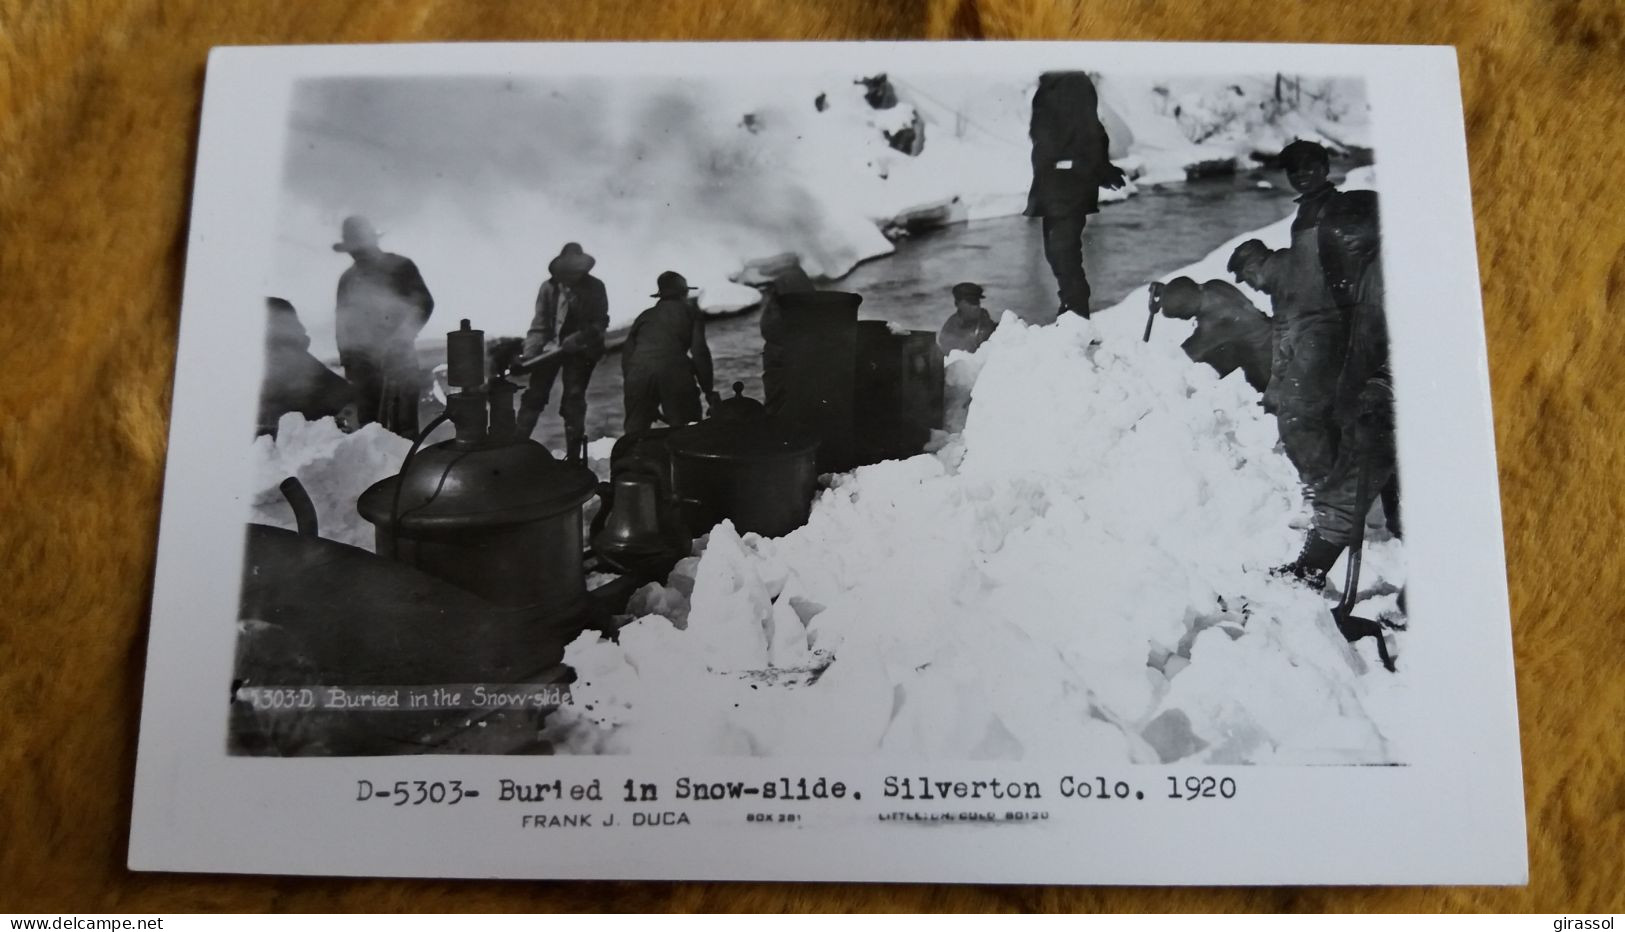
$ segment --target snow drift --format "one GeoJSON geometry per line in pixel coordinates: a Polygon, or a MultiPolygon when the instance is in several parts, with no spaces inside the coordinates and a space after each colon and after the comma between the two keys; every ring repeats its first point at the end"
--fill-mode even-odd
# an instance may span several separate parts
{"type": "Polygon", "coordinates": [[[356,501],[369,485],[396,474],[412,443],[374,423],[346,435],[330,417],[308,422],[297,412],[285,414],[279,421],[277,437],[261,436],[254,440],[253,455],[256,466],[256,482],[250,521],[295,530],[295,518],[279,487],[287,477],[298,478],[315,505],[320,536],[371,551],[374,543],[374,528],[357,512],[356,501]]]}
{"type": "MultiPolygon", "coordinates": [[[[585,633],[565,653],[578,675],[573,702],[550,720],[550,734],[565,751],[781,755],[830,754],[956,759],[1069,757],[1101,762],[1394,761],[1404,679],[1376,669],[1337,633],[1324,597],[1267,573],[1294,556],[1306,511],[1291,464],[1277,450],[1277,429],[1239,373],[1223,380],[1185,358],[1177,346],[1190,325],[1164,321],[1151,344],[1138,342],[1143,292],[1090,322],[1069,318],[1052,327],[1028,327],[1011,313],[979,353],[949,359],[950,395],[965,405],[936,452],[834,476],[804,528],[772,541],[720,524],[668,581],[640,591],[617,641],[585,633]]],[[[1364,589],[1384,594],[1363,610],[1393,609],[1392,594],[1404,581],[1400,544],[1369,544],[1364,589]]],[[[1228,256],[1229,245],[1182,273],[1206,278],[1228,256]]],[[[1262,235],[1284,239],[1285,222],[1262,235]]]]}

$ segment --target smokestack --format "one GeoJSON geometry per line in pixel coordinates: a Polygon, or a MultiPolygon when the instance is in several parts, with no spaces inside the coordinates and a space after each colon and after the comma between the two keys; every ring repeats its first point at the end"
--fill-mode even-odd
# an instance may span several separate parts
{"type": "Polygon", "coordinates": [[[857,314],[863,296],[853,293],[835,291],[792,292],[778,296],[783,314],[784,382],[783,401],[775,416],[820,439],[816,465],[820,472],[844,471],[856,465],[854,426],[857,314]]]}

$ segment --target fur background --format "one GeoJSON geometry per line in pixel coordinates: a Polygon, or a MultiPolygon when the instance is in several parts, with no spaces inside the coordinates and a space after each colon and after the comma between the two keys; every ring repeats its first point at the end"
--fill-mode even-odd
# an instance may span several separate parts
{"type": "Polygon", "coordinates": [[[0,559],[9,581],[0,589],[0,910],[147,912],[205,910],[1194,910],[1525,910],[1574,913],[1625,908],[1625,564],[1617,537],[1625,511],[1625,408],[1615,394],[1625,376],[1619,315],[1625,314],[1625,203],[1619,192],[1625,105],[1625,5],[1616,0],[1315,0],[833,0],[685,0],[644,6],[632,0],[521,2],[434,0],[268,3],[239,0],[0,0],[0,559]],[[191,178],[205,55],[216,44],[526,39],[825,39],[954,37],[1315,41],[1454,44],[1460,51],[1495,408],[1526,776],[1531,878],[1528,888],[1236,889],[1180,890],[749,884],[414,882],[133,874],[123,868],[191,178]]]}

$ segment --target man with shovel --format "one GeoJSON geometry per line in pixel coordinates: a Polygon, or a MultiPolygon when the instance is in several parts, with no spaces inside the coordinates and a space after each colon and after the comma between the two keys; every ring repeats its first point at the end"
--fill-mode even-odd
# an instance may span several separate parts
{"type": "Polygon", "coordinates": [[[567,459],[575,463],[582,459],[585,437],[586,394],[593,370],[605,352],[605,337],[609,321],[606,292],[603,282],[589,274],[596,260],[572,241],[548,264],[549,278],[542,284],[536,300],[533,318],[521,354],[522,361],[530,361],[530,380],[520,404],[516,422],[520,436],[528,438],[534,430],[547,403],[553,382],[562,370],[563,382],[559,413],[564,422],[567,459]]]}
{"type": "Polygon", "coordinates": [[[1318,241],[1329,290],[1347,316],[1347,346],[1333,398],[1332,417],[1339,433],[1333,466],[1314,492],[1314,522],[1298,560],[1281,569],[1317,587],[1325,586],[1326,574],[1346,547],[1360,548],[1364,527],[1364,514],[1377,494],[1383,497],[1390,531],[1399,533],[1398,487],[1395,480],[1394,405],[1389,363],[1377,203],[1374,191],[1339,192],[1322,211],[1318,241]]]}
{"type": "Polygon", "coordinates": [[[1261,393],[1266,391],[1270,378],[1272,325],[1271,318],[1260,311],[1234,286],[1217,279],[1200,284],[1188,277],[1179,276],[1166,283],[1152,282],[1151,287],[1152,310],[1172,319],[1196,321],[1196,329],[1181,345],[1192,361],[1209,365],[1223,378],[1239,368],[1247,382],[1261,393]]]}

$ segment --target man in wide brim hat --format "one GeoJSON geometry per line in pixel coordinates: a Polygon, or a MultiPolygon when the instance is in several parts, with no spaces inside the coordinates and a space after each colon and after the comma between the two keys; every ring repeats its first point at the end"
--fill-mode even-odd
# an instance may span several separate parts
{"type": "Polygon", "coordinates": [[[649,428],[659,416],[674,427],[700,420],[701,414],[700,393],[713,405],[720,399],[714,388],[713,366],[705,335],[704,316],[690,296],[694,289],[681,274],[668,270],[657,277],[656,304],[640,314],[631,327],[622,348],[625,414],[624,430],[627,435],[649,428]]]}
{"type": "Polygon", "coordinates": [[[579,243],[569,242],[564,245],[558,255],[549,262],[548,269],[550,276],[556,279],[568,281],[589,273],[596,263],[595,258],[584,251],[579,243]]]}
{"type": "Polygon", "coordinates": [[[593,369],[605,353],[605,336],[609,323],[606,289],[601,281],[589,274],[596,261],[579,243],[568,242],[548,265],[549,278],[540,286],[522,354],[526,359],[544,354],[556,344],[558,351],[531,370],[529,385],[522,398],[517,423],[522,436],[528,437],[535,427],[548,400],[554,379],[563,371],[563,384],[559,413],[564,422],[567,459],[578,462],[584,455],[587,390],[593,369]]]}
{"type": "Polygon", "coordinates": [[[695,286],[689,285],[685,277],[674,271],[665,271],[657,279],[657,291],[649,296],[656,298],[681,298],[686,299],[692,292],[700,290],[695,286]]]}
{"type": "Polygon", "coordinates": [[[360,216],[350,216],[343,221],[341,227],[341,241],[332,245],[332,249],[337,252],[352,253],[379,248],[380,234],[367,218],[360,216]]]}
{"type": "Polygon", "coordinates": [[[432,313],[434,302],[415,263],[405,257],[384,251],[378,245],[379,233],[366,217],[355,215],[343,220],[340,240],[333,250],[350,254],[353,264],[342,274],[337,287],[335,325],[340,361],[355,391],[359,423],[376,422],[405,437],[416,437],[423,374],[416,357],[415,340],[432,313]]]}

